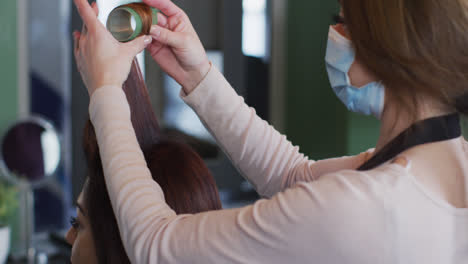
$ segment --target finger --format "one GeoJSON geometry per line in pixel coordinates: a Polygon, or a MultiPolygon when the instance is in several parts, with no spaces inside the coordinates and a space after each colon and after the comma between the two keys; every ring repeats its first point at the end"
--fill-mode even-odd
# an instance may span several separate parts
{"type": "Polygon", "coordinates": [[[147,47],[147,49],[153,57],[157,55],[161,49],[167,46],[159,42],[155,41],[147,47]]]}
{"type": "Polygon", "coordinates": [[[96,2],[93,2],[91,5],[91,6],[93,9],[97,17],[99,14],[99,10],[98,6],[96,2]]]}
{"type": "Polygon", "coordinates": [[[80,48],[79,46],[81,34],[77,31],[76,30],[73,34],[74,40],[74,54],[75,60],[77,67],[78,70],[80,70],[80,63],[79,56],[80,52],[79,48],[80,48]]]}
{"type": "Polygon", "coordinates": [[[406,158],[406,157],[401,156],[396,158],[392,161],[392,164],[397,164],[403,167],[408,167],[408,165],[409,161],[406,158]]]}
{"type": "Polygon", "coordinates": [[[73,31],[74,47],[74,53],[75,59],[77,58],[77,54],[79,49],[79,38],[78,33],[76,30],[74,33],[73,31]]]}
{"type": "Polygon", "coordinates": [[[86,24],[83,23],[81,34],[84,35],[88,34],[87,33],[87,29],[86,24]]]}
{"type": "Polygon", "coordinates": [[[185,43],[185,37],[183,33],[170,31],[169,29],[164,28],[157,25],[153,25],[151,29],[150,34],[155,40],[163,44],[168,45],[175,48],[182,48],[182,47],[185,43]]]}
{"type": "Polygon", "coordinates": [[[177,80],[183,78],[182,76],[184,71],[181,67],[177,59],[171,49],[170,50],[167,46],[163,46],[160,50],[152,50],[153,45],[149,47],[149,51],[150,51],[152,56],[161,68],[161,69],[172,77],[177,80]]]}
{"type": "Polygon", "coordinates": [[[134,40],[125,44],[124,44],[128,49],[130,53],[133,57],[142,52],[152,41],[152,37],[150,36],[141,36],[134,40]]]}
{"type": "Polygon", "coordinates": [[[167,16],[170,17],[183,14],[183,11],[171,1],[169,0],[142,0],[148,5],[157,8],[167,16]]]}
{"type": "Polygon", "coordinates": [[[86,47],[86,35],[80,34],[80,36],[78,40],[78,47],[79,49],[77,51],[78,56],[86,47]]]}
{"type": "Polygon", "coordinates": [[[74,50],[75,52],[79,50],[79,40],[81,36],[81,35],[78,31],[74,31],[73,33],[74,43],[74,50]]]}
{"type": "Polygon", "coordinates": [[[167,27],[167,17],[165,16],[160,12],[158,12],[157,15],[158,23],[156,23],[162,27],[167,27]]]}
{"type": "Polygon", "coordinates": [[[90,30],[94,30],[94,28],[96,24],[97,18],[95,12],[91,6],[89,4],[87,0],[74,0],[74,2],[81,17],[84,23],[90,30]]]}

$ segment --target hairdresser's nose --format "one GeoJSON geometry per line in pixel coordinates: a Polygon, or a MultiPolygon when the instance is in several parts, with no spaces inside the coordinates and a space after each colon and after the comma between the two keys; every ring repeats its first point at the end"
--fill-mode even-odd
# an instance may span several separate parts
{"type": "Polygon", "coordinates": [[[70,228],[67,232],[65,236],[66,241],[71,245],[73,245],[74,242],[76,238],[76,232],[73,227],[70,227],[70,228]]]}

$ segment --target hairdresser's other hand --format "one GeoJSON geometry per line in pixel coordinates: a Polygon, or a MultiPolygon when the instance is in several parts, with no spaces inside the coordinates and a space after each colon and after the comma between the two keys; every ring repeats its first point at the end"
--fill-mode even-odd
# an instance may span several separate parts
{"type": "Polygon", "coordinates": [[[112,85],[121,87],[128,76],[133,58],[145,48],[153,40],[148,36],[143,36],[127,43],[121,43],[114,39],[114,38],[97,18],[98,11],[95,2],[91,8],[87,0],[74,0],[76,6],[84,24],[82,33],[74,32],[74,39],[75,47],[74,52],[78,68],[90,96],[91,96],[96,89],[108,85],[112,85]]]}
{"type": "Polygon", "coordinates": [[[144,0],[145,3],[162,11],[163,16],[159,16],[158,25],[153,26],[150,33],[154,40],[148,49],[152,56],[164,71],[176,80],[183,88],[186,93],[189,93],[201,82],[208,72],[211,66],[204,49],[188,17],[182,10],[169,0],[144,0]]]}

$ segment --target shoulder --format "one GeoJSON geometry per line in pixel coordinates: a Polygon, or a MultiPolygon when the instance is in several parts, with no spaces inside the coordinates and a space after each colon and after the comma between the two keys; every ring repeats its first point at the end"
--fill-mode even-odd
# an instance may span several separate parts
{"type": "Polygon", "coordinates": [[[333,175],[337,172],[349,169],[356,169],[367,160],[368,160],[373,153],[374,149],[370,149],[357,155],[351,156],[346,156],[335,158],[331,158],[317,161],[311,164],[310,168],[313,175],[315,175],[315,179],[328,175],[333,175]]]}
{"type": "Polygon", "coordinates": [[[336,193],[347,195],[356,195],[372,197],[381,197],[385,195],[385,191],[391,190],[399,181],[404,180],[407,176],[407,169],[400,163],[405,161],[396,160],[396,162],[388,163],[369,171],[347,170],[342,170],[326,174],[318,180],[310,183],[304,183],[306,188],[310,188],[316,190],[329,189],[336,193]]]}
{"type": "Polygon", "coordinates": [[[282,195],[288,196],[290,201],[298,200],[307,201],[303,203],[303,209],[309,208],[320,208],[322,213],[328,214],[328,217],[337,219],[354,216],[357,220],[361,219],[362,215],[374,214],[375,216],[384,214],[391,206],[390,201],[394,194],[402,183],[407,181],[407,176],[404,168],[396,164],[385,164],[373,170],[367,171],[344,170],[327,174],[317,180],[309,182],[301,182],[292,188],[285,191],[282,195]]]}
{"type": "Polygon", "coordinates": [[[404,168],[396,164],[386,164],[369,171],[344,170],[328,174],[315,181],[299,183],[290,191],[308,201],[304,205],[304,210],[314,208],[320,208],[321,218],[334,223],[339,226],[343,218],[347,219],[347,227],[352,226],[351,222],[359,227],[364,217],[372,221],[382,223],[387,213],[393,210],[393,198],[402,184],[409,181],[404,168]]]}
{"type": "Polygon", "coordinates": [[[391,200],[393,190],[400,178],[404,176],[397,165],[388,164],[373,170],[364,172],[353,170],[344,170],[328,174],[316,181],[299,183],[294,187],[280,194],[273,198],[288,215],[288,219],[298,219],[296,223],[300,228],[295,230],[295,235],[299,236],[303,233],[310,235],[312,240],[323,245],[322,249],[340,252],[346,252],[347,256],[363,256],[369,253],[378,258],[383,253],[382,248],[387,234],[390,216],[393,210],[393,204],[391,200]]]}

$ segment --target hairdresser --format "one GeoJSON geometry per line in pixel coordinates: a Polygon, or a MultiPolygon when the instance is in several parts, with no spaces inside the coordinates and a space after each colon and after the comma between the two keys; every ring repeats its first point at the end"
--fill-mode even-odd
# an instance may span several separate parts
{"type": "MultiPolygon", "coordinates": [[[[468,144],[461,135],[460,116],[468,114],[468,72],[468,5],[466,0],[426,0],[422,1],[388,0],[342,0],[342,12],[336,25],[330,27],[327,52],[325,60],[332,88],[351,111],[375,115],[381,122],[380,136],[375,148],[356,156],[317,161],[308,159],[284,137],[256,115],[210,62],[186,14],[169,0],[144,0],[148,4],[164,12],[157,26],[153,26],[150,37],[143,37],[127,44],[117,43],[96,18],[96,14],[86,0],[74,0],[87,28],[81,34],[75,33],[77,62],[90,96],[90,116],[96,130],[107,186],[126,251],[132,263],[405,263],[468,264],[468,144]],[[133,131],[128,104],[121,87],[128,74],[132,58],[145,47],[160,66],[182,86],[181,97],[195,110],[235,165],[265,199],[244,208],[189,215],[176,215],[165,202],[161,188],[151,177],[133,131]]],[[[316,123],[316,129],[327,129],[316,123]]]]}

